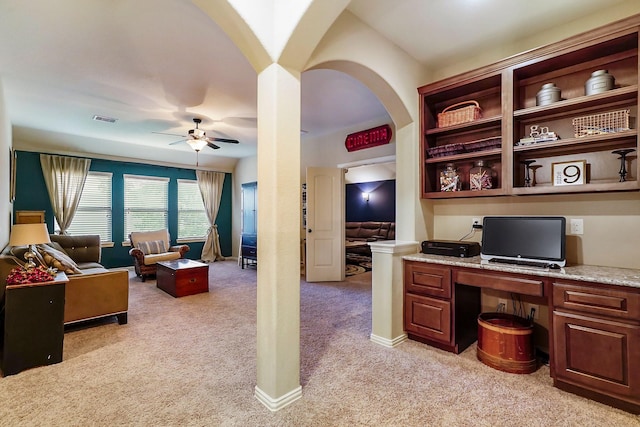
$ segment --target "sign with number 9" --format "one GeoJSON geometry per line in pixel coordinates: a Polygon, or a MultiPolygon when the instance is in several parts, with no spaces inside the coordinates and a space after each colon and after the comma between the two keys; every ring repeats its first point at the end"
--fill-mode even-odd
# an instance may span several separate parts
{"type": "Polygon", "coordinates": [[[578,161],[552,163],[552,182],[554,186],[581,185],[586,183],[586,160],[576,160],[578,161]]]}

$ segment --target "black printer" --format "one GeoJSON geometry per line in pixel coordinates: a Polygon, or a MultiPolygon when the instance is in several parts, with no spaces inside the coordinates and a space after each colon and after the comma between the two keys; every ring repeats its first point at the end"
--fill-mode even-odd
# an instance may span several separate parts
{"type": "Polygon", "coordinates": [[[425,254],[442,255],[446,256],[461,257],[465,258],[480,255],[480,244],[476,242],[450,241],[445,240],[430,240],[426,241],[423,241],[421,245],[421,252],[425,254]]]}

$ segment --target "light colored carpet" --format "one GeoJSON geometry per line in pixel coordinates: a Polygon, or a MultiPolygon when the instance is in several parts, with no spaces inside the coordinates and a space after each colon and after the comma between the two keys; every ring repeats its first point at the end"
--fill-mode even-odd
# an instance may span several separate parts
{"type": "Polygon", "coordinates": [[[253,397],[256,380],[256,269],[240,269],[234,260],[211,264],[209,293],[176,299],[156,288],[155,281],[142,282],[134,278],[130,281],[129,325],[120,326],[114,320],[66,332],[63,363],[34,369],[0,379],[0,426],[446,426],[639,426],[639,417],[553,388],[548,368],[543,367],[531,375],[506,374],[487,367],[475,358],[475,345],[457,356],[408,340],[392,350],[371,342],[371,272],[360,274],[338,283],[301,284],[301,376],[303,398],[273,414],[253,397]]]}

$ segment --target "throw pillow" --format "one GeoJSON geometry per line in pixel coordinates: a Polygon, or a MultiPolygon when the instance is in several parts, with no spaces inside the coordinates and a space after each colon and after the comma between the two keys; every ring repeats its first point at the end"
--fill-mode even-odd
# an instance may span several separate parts
{"type": "Polygon", "coordinates": [[[47,243],[47,245],[66,255],[68,255],[68,254],[65,250],[58,242],[52,241],[49,243],[47,243]]]}
{"type": "Polygon", "coordinates": [[[80,274],[81,272],[75,262],[67,255],[48,245],[40,244],[36,247],[42,256],[45,262],[48,267],[53,267],[68,274],[80,274]]]}
{"type": "Polygon", "coordinates": [[[164,241],[160,240],[155,240],[157,241],[139,242],[138,247],[145,255],[154,254],[158,254],[167,252],[164,241]]]}

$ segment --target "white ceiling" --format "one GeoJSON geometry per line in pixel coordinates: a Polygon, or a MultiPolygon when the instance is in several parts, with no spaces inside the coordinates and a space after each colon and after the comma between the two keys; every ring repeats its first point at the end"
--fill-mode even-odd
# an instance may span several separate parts
{"type": "MultiPolygon", "coordinates": [[[[256,75],[247,61],[221,30],[198,8],[188,0],[122,0],[118,1],[38,0],[1,0],[0,5],[0,69],[7,108],[16,139],[78,144],[91,152],[104,154],[125,150],[135,157],[136,150],[166,153],[168,159],[177,160],[176,154],[193,155],[186,144],[168,145],[181,137],[153,133],[160,132],[183,135],[193,126],[192,117],[201,117],[208,135],[241,140],[240,145],[220,144],[223,149],[200,154],[238,158],[256,154],[256,75]],[[115,125],[93,120],[94,114],[118,119],[115,125]]],[[[349,10],[428,67],[505,38],[515,40],[599,9],[612,7],[618,0],[352,0],[349,10]]],[[[386,111],[374,95],[362,84],[345,74],[327,70],[312,70],[302,75],[302,129],[314,136],[386,117],[386,111]]],[[[190,165],[193,157],[185,157],[190,165]]]]}

